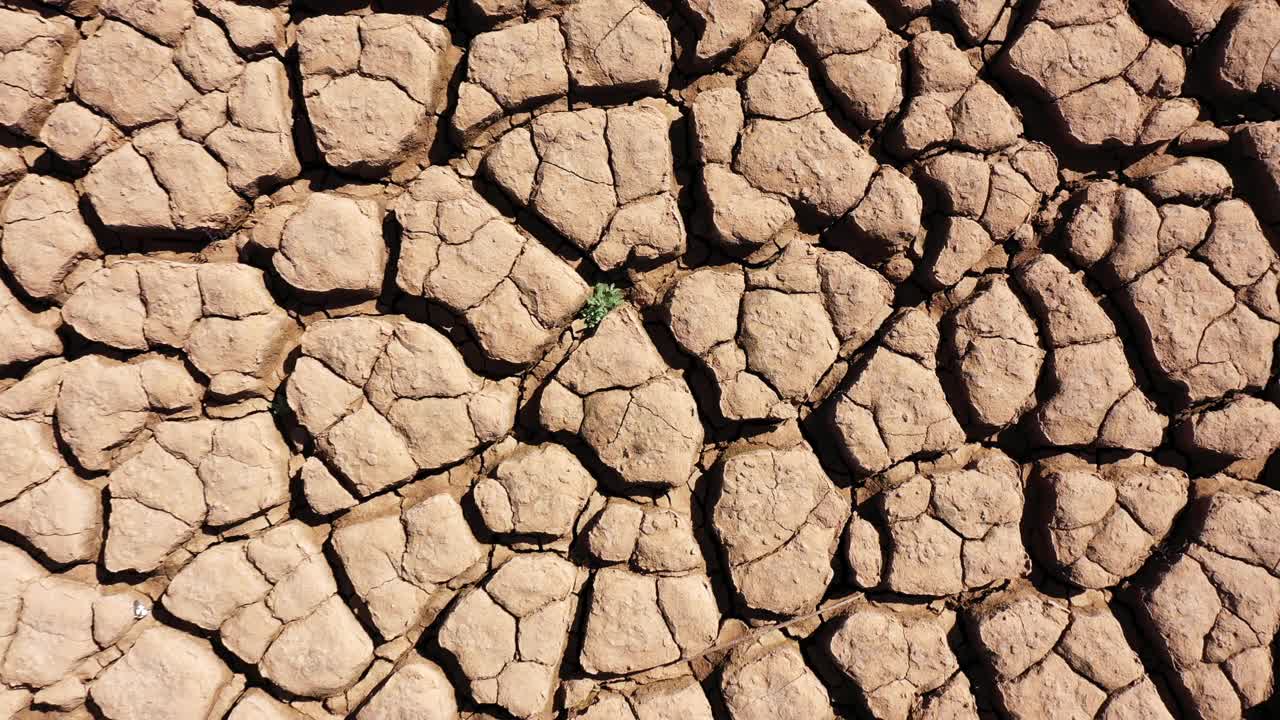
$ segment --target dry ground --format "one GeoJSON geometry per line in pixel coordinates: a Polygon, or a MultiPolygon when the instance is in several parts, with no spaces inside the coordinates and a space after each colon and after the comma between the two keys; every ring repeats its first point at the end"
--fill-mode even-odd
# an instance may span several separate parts
{"type": "Polygon", "coordinates": [[[1275,637],[1280,624],[1280,293],[1280,0],[0,0],[0,718],[100,720],[551,720],[876,720],[1275,718],[1275,637]],[[616,309],[590,298],[601,282],[624,290],[616,309]]]}

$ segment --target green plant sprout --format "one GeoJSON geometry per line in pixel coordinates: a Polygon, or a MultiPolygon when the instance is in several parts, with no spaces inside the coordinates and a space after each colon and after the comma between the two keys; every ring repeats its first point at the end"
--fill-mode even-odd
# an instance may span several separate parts
{"type": "Polygon", "coordinates": [[[623,303],[623,293],[611,283],[598,283],[593,286],[593,290],[581,312],[581,316],[589,328],[596,328],[609,313],[623,303]]]}

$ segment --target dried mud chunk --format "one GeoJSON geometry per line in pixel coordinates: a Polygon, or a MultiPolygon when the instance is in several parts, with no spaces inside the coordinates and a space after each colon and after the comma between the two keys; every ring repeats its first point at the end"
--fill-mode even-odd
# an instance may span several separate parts
{"type": "Polygon", "coordinates": [[[103,14],[128,24],[168,45],[175,45],[182,39],[186,30],[192,25],[195,14],[193,3],[181,0],[171,0],[142,4],[127,2],[127,0],[100,0],[100,9],[103,14]]]}
{"type": "Polygon", "coordinates": [[[3,225],[3,234],[0,238],[0,256],[18,286],[31,297],[38,299],[63,299],[77,283],[77,271],[94,267],[93,262],[102,256],[102,250],[80,213],[75,189],[69,184],[51,177],[30,174],[18,181],[4,198],[0,218],[3,225]]]}
{"type": "Polygon", "coordinates": [[[428,124],[434,121],[424,107],[412,99],[392,81],[351,74],[331,81],[307,97],[308,116],[316,129],[317,141],[327,162],[337,168],[366,175],[374,175],[408,151],[425,144],[428,124]],[[352,128],[365,128],[354,132],[352,128]]]}
{"type": "Polygon", "coordinates": [[[1120,79],[1116,78],[1103,83],[1087,87],[1053,104],[1053,109],[1068,136],[1082,145],[1097,146],[1108,144],[1134,144],[1142,127],[1142,100],[1129,84],[1120,79]]]}
{"type": "Polygon", "coordinates": [[[808,69],[794,47],[785,41],[770,47],[763,60],[747,80],[743,89],[744,108],[747,114],[782,121],[794,120],[823,109],[822,101],[809,77],[808,69]]]}
{"type": "Polygon", "coordinates": [[[902,69],[898,56],[906,43],[890,32],[882,17],[864,0],[826,0],[814,4],[804,10],[796,21],[797,35],[806,50],[818,59],[826,82],[845,114],[863,127],[874,126],[882,121],[897,108],[902,99],[902,69]]]}
{"type": "Polygon", "coordinates": [[[914,262],[914,244],[920,229],[920,220],[923,210],[923,201],[915,182],[891,166],[883,166],[872,180],[864,198],[845,220],[852,237],[840,246],[862,262],[885,272],[893,281],[905,280],[890,270],[897,265],[914,262]]]}
{"type": "Polygon", "coordinates": [[[1120,75],[1145,49],[1146,39],[1142,31],[1115,2],[1100,8],[1097,17],[1089,18],[1078,24],[1070,24],[1053,17],[1053,10],[1041,10],[1010,51],[1007,68],[1017,76],[1032,83],[1038,90],[1053,98],[1059,98],[1103,80],[1120,75]],[[1070,62],[1084,58],[1085,62],[1070,62]]]}
{"type": "MultiPolygon", "coordinates": [[[[1154,266],[1165,250],[1161,237],[1163,218],[1154,204],[1139,191],[1103,181],[1091,184],[1074,198],[1078,204],[1071,214],[1064,231],[1067,249],[1075,261],[1089,270],[1090,274],[1106,287],[1115,287],[1129,283],[1154,266]]],[[[1180,232],[1194,232],[1195,222],[1189,218],[1180,232]]]]}
{"type": "Polygon", "coordinates": [[[163,717],[178,720],[204,720],[212,711],[220,693],[232,680],[232,673],[209,646],[207,642],[173,629],[157,626],[145,631],[123,657],[103,672],[90,686],[89,694],[95,706],[110,720],[158,720],[163,717]]]}
{"type": "Polygon", "coordinates": [[[428,720],[454,720],[458,719],[457,703],[453,688],[443,671],[433,663],[420,657],[411,657],[406,663],[393,670],[390,676],[371,696],[367,703],[356,715],[356,720],[395,720],[399,718],[416,716],[428,720]]]}
{"type": "Polygon", "coordinates": [[[1171,530],[1175,519],[1187,501],[1189,482],[1184,472],[1150,463],[1118,463],[1097,467],[1081,461],[1055,459],[1041,463],[1032,482],[1033,491],[1042,497],[1039,524],[1035,525],[1032,547],[1040,561],[1052,572],[1067,581],[1086,588],[1103,588],[1115,586],[1138,571],[1171,530]]]}
{"type": "Polygon", "coordinates": [[[1088,445],[1134,449],[1151,449],[1159,445],[1167,422],[1137,385],[1112,322],[1088,290],[1079,274],[1072,274],[1061,262],[1049,255],[1041,255],[1015,268],[1015,277],[1026,294],[1051,346],[1048,366],[1051,394],[1031,416],[1031,427],[1041,443],[1061,446],[1088,445]]]}
{"type": "Polygon", "coordinates": [[[1235,136],[1235,145],[1244,160],[1244,168],[1249,174],[1249,191],[1256,200],[1253,208],[1263,219],[1269,222],[1280,220],[1280,122],[1273,121],[1246,125],[1235,136]]]}
{"type": "Polygon", "coordinates": [[[49,572],[23,550],[4,542],[0,547],[0,566],[10,580],[0,592],[0,642],[12,644],[14,636],[18,630],[18,623],[24,607],[23,594],[28,587],[49,576],[49,572]]]}
{"type": "Polygon", "coordinates": [[[72,362],[60,371],[62,381],[55,409],[59,437],[68,447],[81,466],[88,470],[104,471],[112,469],[120,452],[146,428],[164,418],[188,417],[198,409],[203,389],[179,362],[150,354],[127,364],[97,356],[88,356],[72,362]]]}
{"type": "Polygon", "coordinates": [[[360,676],[372,658],[372,644],[357,620],[337,595],[331,597],[303,619],[286,624],[262,658],[260,666],[264,675],[286,691],[304,696],[321,697],[333,694],[352,685],[360,676]]]}
{"type": "Polygon", "coordinates": [[[256,55],[272,51],[283,54],[286,48],[285,29],[287,18],[281,7],[259,6],[241,3],[234,0],[198,0],[200,6],[206,9],[224,25],[231,43],[242,53],[256,55]]]}
{"type": "Polygon", "coordinates": [[[546,19],[479,35],[473,40],[468,59],[468,81],[477,84],[493,97],[502,108],[508,112],[523,109],[535,103],[568,94],[568,73],[564,63],[564,37],[556,20],[546,19]]]}
{"type": "Polygon", "coordinates": [[[1280,446],[1280,408],[1268,401],[1247,396],[1236,396],[1218,407],[1205,409],[1192,414],[1175,430],[1174,436],[1180,447],[1189,452],[1206,454],[1215,457],[1234,459],[1262,458],[1267,456],[1280,446]]]}
{"type": "MultiPolygon", "coordinates": [[[[1093,717],[1109,703],[1126,703],[1143,717],[1171,718],[1134,650],[1130,648],[1122,621],[1104,602],[1086,597],[1069,607],[1061,601],[1042,595],[1028,585],[1017,585],[967,610],[966,620],[985,664],[996,674],[995,690],[1001,706],[1012,718],[1031,718],[1052,715],[1086,718],[1093,717]]],[[[1113,707],[1102,712],[1106,718],[1116,711],[1113,707]]]]}
{"type": "Polygon", "coordinates": [[[249,197],[256,196],[265,188],[297,176],[301,168],[293,141],[293,124],[294,112],[287,71],[284,65],[276,58],[267,58],[248,65],[229,91],[227,99],[228,123],[214,130],[204,140],[211,151],[227,166],[228,182],[238,192],[249,197]]]}
{"type": "Polygon", "coordinates": [[[836,395],[833,421],[842,452],[856,470],[869,473],[877,472],[915,455],[941,453],[959,446],[965,437],[953,414],[934,368],[934,356],[939,340],[936,327],[923,311],[917,309],[901,314],[890,322],[907,341],[917,341],[927,347],[927,358],[901,353],[891,345],[878,347],[863,364],[851,372],[852,382],[836,395]]]}
{"type": "Polygon", "coordinates": [[[63,318],[76,332],[87,339],[127,350],[156,349],[163,346],[184,350],[192,364],[209,378],[212,393],[223,398],[270,396],[283,378],[284,357],[292,350],[298,333],[296,323],[271,299],[261,270],[236,263],[187,264],[160,260],[120,261],[88,277],[63,306],[63,318]]]}
{"type": "Polygon", "coordinates": [[[200,92],[207,93],[217,90],[226,90],[243,69],[243,63],[232,48],[218,24],[205,18],[197,18],[188,31],[184,30],[180,43],[175,39],[166,41],[176,45],[175,62],[184,75],[189,78],[200,92]]]}
{"type": "Polygon", "coordinates": [[[1128,287],[1123,297],[1139,332],[1145,352],[1164,376],[1181,388],[1187,401],[1198,402],[1222,396],[1232,391],[1259,388],[1266,382],[1270,371],[1272,347],[1280,329],[1275,323],[1259,317],[1246,306],[1237,304],[1233,291],[1217,279],[1209,267],[1176,252],[1128,287]]]}
{"type": "Polygon", "coordinates": [[[1018,529],[1023,513],[1022,486],[1018,466],[1000,452],[981,452],[956,469],[919,474],[880,494],[874,501],[880,517],[873,519],[863,544],[848,549],[854,562],[872,562],[877,554],[883,556],[884,566],[880,572],[868,574],[866,579],[896,592],[913,595],[941,596],[978,588],[1000,581],[1020,577],[1027,572],[1029,561],[1023,549],[1018,529]],[[870,536],[873,528],[880,538],[870,536]]]}
{"type": "Polygon", "coordinates": [[[987,157],[961,152],[949,152],[934,156],[921,163],[919,176],[936,191],[939,208],[945,214],[933,223],[924,260],[924,280],[931,288],[947,288],[955,285],[971,273],[983,270],[993,248],[1014,236],[1027,222],[1042,202],[1042,192],[1031,179],[1056,171],[1056,160],[1040,146],[1025,145],[1002,155],[987,157]]]}
{"type": "Polygon", "coordinates": [[[477,703],[498,705],[518,717],[535,717],[549,709],[557,684],[558,668],[568,640],[568,631],[576,608],[575,583],[577,572],[572,565],[552,553],[519,554],[494,572],[481,586],[463,594],[446,615],[439,629],[438,642],[454,659],[469,683],[472,697],[477,703]]]}
{"type": "Polygon", "coordinates": [[[176,229],[222,234],[236,224],[248,212],[247,204],[231,189],[226,169],[200,145],[180,137],[175,125],[165,124],[149,128],[136,134],[131,144],[148,162],[156,179],[169,197],[173,225],[176,229]]]}
{"type": "Polygon", "coordinates": [[[245,543],[228,543],[209,548],[198,555],[174,577],[163,599],[164,607],[178,617],[208,630],[216,630],[242,607],[249,606],[265,597],[272,587],[266,578],[251,564],[245,552],[245,543]]]}
{"type": "Polygon", "coordinates": [[[697,29],[698,37],[694,50],[694,58],[699,65],[713,64],[736,50],[763,26],[765,19],[765,6],[761,0],[683,0],[682,4],[694,18],[692,22],[697,29]]]}
{"type": "Polygon", "coordinates": [[[98,651],[93,634],[94,603],[98,596],[93,587],[62,576],[50,576],[37,579],[31,578],[17,597],[20,611],[14,618],[14,627],[8,636],[0,676],[6,684],[13,686],[25,685],[34,688],[51,686],[74,671],[81,662],[98,651]]]}
{"type": "Polygon", "coordinates": [[[0,369],[17,364],[36,361],[63,353],[63,344],[57,332],[63,323],[57,310],[33,311],[11,292],[7,284],[0,282],[0,335],[7,337],[7,342],[0,350],[0,369]]]}
{"type": "Polygon", "coordinates": [[[748,254],[773,242],[781,230],[794,220],[795,215],[789,203],[781,197],[759,191],[744,178],[721,164],[709,164],[703,170],[703,190],[715,239],[726,250],[735,254],[748,254]]]}
{"type": "Polygon", "coordinates": [[[409,577],[420,584],[443,583],[459,575],[483,557],[484,549],[473,537],[460,506],[449,495],[436,495],[424,502],[407,508],[403,513],[407,540],[404,569],[409,577]]]}
{"type": "Polygon", "coordinates": [[[561,18],[562,30],[566,39],[566,61],[573,86],[584,91],[606,90],[654,94],[665,91],[672,66],[672,39],[665,21],[642,2],[613,2],[609,0],[583,0],[572,5],[561,18]]]}
{"type": "Polygon", "coordinates": [[[1221,22],[1215,36],[1211,62],[1207,67],[1213,89],[1224,98],[1230,100],[1243,100],[1261,93],[1274,94],[1280,91],[1280,66],[1276,65],[1275,54],[1277,33],[1280,29],[1280,9],[1272,3],[1254,0],[1233,5],[1221,18],[1221,22]]]}
{"type": "Polygon", "coordinates": [[[0,127],[33,137],[38,136],[46,119],[66,94],[71,61],[77,40],[73,23],[66,18],[56,16],[44,17],[35,13],[6,8],[0,11],[0,64],[0,127]]]}
{"type": "Polygon", "coordinates": [[[548,444],[528,448],[503,460],[491,477],[476,484],[472,496],[485,524],[491,532],[557,538],[571,536],[578,517],[595,486],[595,481],[590,474],[572,454],[560,445],[548,444]]]}
{"type": "Polygon", "coordinates": [[[978,76],[976,68],[948,34],[932,30],[912,38],[907,54],[913,78],[912,92],[902,114],[887,134],[888,146],[897,154],[908,157],[914,156],[939,145],[954,144],[980,152],[998,151],[1014,144],[1024,132],[1020,116],[1003,96],[978,76]]]}
{"type": "Polygon", "coordinates": [[[257,662],[265,678],[287,692],[306,697],[324,698],[343,691],[357,681],[373,659],[373,643],[337,592],[337,585],[321,547],[328,527],[309,528],[296,521],[277,526],[250,540],[219,544],[202,552],[173,578],[163,597],[164,607],[180,619],[217,632],[224,646],[249,661],[257,662]],[[256,610],[258,618],[242,623],[241,615],[256,610]],[[249,638],[245,631],[265,634],[260,638],[249,638]]]}
{"type": "Polygon", "coordinates": [[[371,296],[380,291],[388,255],[377,208],[360,201],[328,193],[315,193],[308,196],[299,209],[286,223],[282,233],[279,251],[273,256],[272,263],[276,271],[291,287],[306,293],[347,293],[359,296],[371,296]]]}
{"type": "MultiPolygon", "coordinates": [[[[1170,102],[1163,99],[1179,93],[1186,71],[1181,55],[1164,44],[1153,40],[1131,19],[1124,4],[1101,4],[1093,14],[1070,17],[1051,7],[1038,9],[1009,49],[998,69],[1005,77],[1026,87],[1048,105],[1067,138],[1074,144],[1092,147],[1116,144],[1129,145],[1137,143],[1141,133],[1156,142],[1169,138],[1143,131],[1152,127],[1153,120],[1170,102]]],[[[1189,116],[1184,121],[1188,128],[1196,118],[1189,116]]],[[[1174,135],[1186,128],[1171,128],[1174,135]]]]}
{"type": "MultiPolygon", "coordinates": [[[[834,622],[825,649],[841,672],[855,685],[873,715],[878,718],[929,718],[929,713],[919,711],[924,697],[963,677],[959,672],[959,664],[948,643],[947,636],[955,628],[956,618],[951,610],[938,613],[914,607],[884,604],[859,603],[844,617],[834,622]]],[[[967,686],[951,691],[949,701],[955,705],[953,717],[964,717],[961,707],[973,708],[974,702],[967,686]]],[[[976,718],[976,709],[969,716],[976,718]]]]}
{"type": "Polygon", "coordinates": [[[517,112],[568,95],[569,75],[565,59],[565,40],[559,21],[553,17],[540,20],[477,34],[468,49],[466,78],[458,92],[458,106],[452,122],[454,134],[465,143],[480,139],[486,127],[500,119],[503,114],[517,112]]]}
{"type": "Polygon", "coordinates": [[[178,110],[198,94],[174,63],[174,51],[146,37],[127,25],[108,20],[92,35],[82,42],[76,66],[74,89],[78,98],[104,113],[120,126],[131,128],[176,118],[178,110]]]}
{"type": "Polygon", "coordinates": [[[1165,33],[1184,44],[1192,44],[1198,39],[1216,28],[1223,14],[1233,4],[1224,0],[1154,0],[1150,17],[1143,20],[1149,22],[1153,28],[1165,33]]]}
{"type": "Polygon", "coordinates": [[[720,690],[730,718],[734,720],[766,720],[770,718],[811,718],[815,720],[828,720],[834,717],[828,693],[813,671],[808,668],[797,644],[774,630],[733,650],[721,674],[720,690]]]}
{"type": "Polygon", "coordinates": [[[586,547],[593,557],[603,562],[626,562],[633,557],[638,540],[641,524],[645,517],[645,511],[639,506],[624,502],[609,502],[592,520],[585,537],[586,547]]]}
{"type": "Polygon", "coordinates": [[[719,615],[709,581],[705,576],[653,577],[615,568],[598,570],[592,584],[579,663],[589,674],[610,674],[631,673],[668,664],[703,651],[713,643],[718,629],[719,615]]]}
{"type": "Polygon", "coordinates": [[[305,102],[320,152],[330,166],[363,175],[378,176],[413,152],[430,145],[437,133],[436,124],[447,100],[447,83],[460,54],[445,28],[426,18],[375,12],[365,16],[325,16],[306,19],[298,25],[298,44],[305,102]]]}
{"type": "Polygon", "coordinates": [[[678,679],[648,683],[635,692],[629,699],[637,718],[648,720],[664,717],[685,717],[691,720],[710,720],[713,716],[711,707],[701,686],[691,678],[678,679]]]}
{"type": "MultiPolygon", "coordinates": [[[[104,269],[91,275],[64,304],[63,313],[68,324],[80,335],[90,340],[129,350],[144,350],[148,348],[145,327],[147,310],[139,283],[136,265],[122,263],[104,269]]],[[[183,273],[190,284],[194,286],[194,273],[183,273]]],[[[194,294],[198,294],[198,288],[192,287],[194,294]]],[[[198,309],[190,314],[198,316],[198,309]]]]}
{"type": "Polygon", "coordinates": [[[138,454],[121,464],[109,478],[111,519],[103,555],[104,564],[110,571],[134,570],[147,571],[155,569],[171,552],[192,536],[206,515],[203,487],[193,467],[152,441],[138,454]]]}
{"type": "Polygon", "coordinates": [[[941,223],[932,242],[935,249],[927,259],[927,278],[935,287],[949,287],[958,283],[969,270],[980,262],[995,244],[990,235],[978,222],[962,217],[947,217],[941,223]]]}
{"type": "Polygon", "coordinates": [[[836,359],[837,341],[829,323],[822,320],[825,311],[820,300],[812,295],[793,295],[767,290],[749,292],[743,297],[742,345],[747,355],[747,366],[756,372],[786,397],[804,398],[836,359]],[[778,332],[785,328],[787,333],[778,332]]]}
{"type": "Polygon", "coordinates": [[[94,165],[84,182],[84,194],[103,223],[109,227],[151,231],[175,230],[169,207],[168,195],[158,182],[145,158],[130,144],[111,152],[94,165]]]}
{"type": "Polygon", "coordinates": [[[676,486],[687,481],[702,447],[703,429],[691,391],[662,358],[644,328],[643,321],[635,308],[622,307],[609,314],[591,336],[575,349],[553,377],[553,386],[557,384],[582,401],[582,420],[576,429],[602,462],[616,472],[626,486],[676,486]]]}
{"type": "Polygon", "coordinates": [[[519,364],[533,363],[555,336],[571,320],[585,302],[590,289],[574,270],[535,240],[525,236],[461,178],[447,169],[431,168],[418,178],[393,208],[404,231],[395,282],[403,291],[439,302],[462,315],[475,332],[482,349],[493,359],[519,364]]]}
{"type": "Polygon", "coordinates": [[[667,316],[675,339],[686,351],[697,356],[716,381],[721,416],[731,420],[760,419],[777,420],[796,416],[797,406],[816,401],[815,391],[838,357],[846,356],[867,341],[890,311],[891,286],[878,275],[842,253],[831,252],[798,243],[789,246],[773,264],[742,274],[710,268],[699,269],[677,282],[667,300],[667,316]]]}
{"type": "Polygon", "coordinates": [[[115,229],[150,232],[173,231],[220,236],[233,228],[248,212],[247,203],[230,187],[227,171],[202,145],[183,138],[173,123],[150,126],[136,134],[130,143],[108,154],[92,167],[84,182],[85,195],[104,224],[115,229]]]}
{"type": "Polygon", "coordinates": [[[705,164],[731,162],[738,135],[743,127],[744,113],[741,94],[733,86],[705,90],[697,95],[692,101],[690,123],[694,150],[699,160],[705,164]]]}
{"type": "MultiPolygon", "coordinates": [[[[7,469],[0,487],[0,501],[8,501],[30,488],[46,481],[65,468],[65,461],[60,457],[52,424],[35,419],[5,420],[0,420],[0,457],[7,469]]],[[[20,393],[20,386],[11,392],[20,393]]],[[[5,395],[0,395],[0,399],[9,400],[5,395]]]]}
{"type": "Polygon", "coordinates": [[[75,164],[96,162],[103,155],[116,147],[124,141],[123,135],[112,123],[79,103],[73,102],[63,102],[55,107],[41,129],[38,140],[64,161],[75,164]]]}
{"type": "Polygon", "coordinates": [[[1157,202],[1179,202],[1189,204],[1202,204],[1208,201],[1228,198],[1232,194],[1233,181],[1226,167],[1215,161],[1205,158],[1187,157],[1179,159],[1168,166],[1141,178],[1142,189],[1157,202]]]}
{"type": "Polygon", "coordinates": [[[1041,203],[1043,187],[1053,187],[1050,183],[1033,182],[1040,175],[1056,174],[1056,159],[1040,145],[1025,145],[1001,155],[988,158],[970,153],[950,152],[932,157],[921,164],[922,177],[937,190],[941,209],[949,215],[971,222],[960,232],[943,222],[944,242],[930,253],[930,273],[935,284],[944,286],[954,284],[962,274],[970,270],[993,243],[1006,241],[1031,217],[1041,203]],[[954,235],[964,241],[957,244],[944,234],[954,235]]]}
{"type": "MultiPolygon", "coordinates": [[[[209,454],[200,460],[197,471],[204,486],[204,493],[209,510],[206,520],[213,525],[223,525],[239,521],[286,501],[288,497],[288,468],[289,450],[269,415],[265,413],[257,413],[221,423],[212,430],[209,454]]],[[[157,437],[164,443],[166,431],[177,428],[165,425],[156,429],[157,437]]]]}
{"type": "Polygon", "coordinates": [[[848,515],[847,502],[828,479],[813,453],[803,446],[788,450],[746,449],[730,457],[722,466],[720,492],[713,511],[712,526],[727,561],[738,597],[748,609],[782,615],[794,615],[813,607],[823,596],[833,575],[832,560],[848,515]]]}
{"type": "Polygon", "coordinates": [[[1277,554],[1274,538],[1268,536],[1280,507],[1275,492],[1250,483],[1234,481],[1220,476],[1196,482],[1189,510],[1193,527],[1186,552],[1161,562],[1137,581],[1130,599],[1149,637],[1153,639],[1181,705],[1197,717],[1214,718],[1239,717],[1268,698],[1274,685],[1271,648],[1280,619],[1280,580],[1275,573],[1277,554]]]}
{"type": "Polygon", "coordinates": [[[740,148],[733,169],[759,190],[784,196],[800,206],[827,219],[838,218],[856,205],[865,193],[876,167],[874,159],[859,145],[835,125],[825,113],[817,112],[795,120],[782,121],[765,118],[750,118],[740,140],[740,148]]]}
{"type": "Polygon", "coordinates": [[[226,720],[302,720],[305,716],[258,688],[251,688],[241,696],[228,716],[226,720]]]}
{"type": "Polygon", "coordinates": [[[515,414],[515,385],[510,381],[492,382],[472,373],[456,348],[434,329],[399,317],[356,317],[312,323],[302,337],[302,357],[287,384],[287,400],[302,426],[316,442],[318,454],[330,469],[353,486],[361,498],[408,480],[419,470],[433,469],[465,459],[481,446],[498,440],[512,428],[515,414]]]}
{"type": "Polygon", "coordinates": [[[602,462],[620,475],[627,484],[677,486],[686,480],[698,453],[703,432],[693,397],[684,381],[664,375],[638,387],[594,393],[584,398],[584,417],[580,433],[602,462]]]}
{"type": "Polygon", "coordinates": [[[630,260],[648,263],[666,260],[684,251],[684,223],[676,205],[670,132],[677,115],[674,107],[661,100],[646,100],[619,107],[543,113],[534,118],[529,129],[519,128],[506,134],[486,153],[483,168],[487,175],[517,202],[528,207],[581,250],[588,251],[601,269],[617,269],[630,260]]]}
{"type": "Polygon", "coordinates": [[[192,364],[210,379],[210,394],[223,399],[272,396],[283,379],[283,366],[286,358],[296,345],[298,333],[297,323],[283,311],[277,308],[269,312],[236,320],[225,318],[206,318],[196,325],[185,347],[192,364]]]}
{"type": "Polygon", "coordinates": [[[331,544],[360,602],[368,612],[379,633],[388,640],[399,637],[419,622],[437,590],[473,566],[484,557],[484,548],[474,538],[457,502],[449,495],[436,495],[414,505],[402,506],[386,500],[377,500],[347,515],[336,524],[331,544]]]}
{"type": "Polygon", "coordinates": [[[1026,294],[1034,312],[1038,315],[1047,339],[1053,348],[1078,344],[1095,343],[1112,337],[1115,333],[1114,325],[1086,287],[1080,275],[1070,273],[1066,267],[1054,257],[1043,255],[1018,268],[1015,276],[1026,294]]]}
{"type": "Polygon", "coordinates": [[[1023,413],[1034,407],[1036,386],[1045,353],[1040,346],[1038,330],[1034,321],[1003,277],[982,282],[977,291],[947,318],[944,333],[969,414],[969,421],[986,427],[999,428],[1015,423],[1023,413]]]}

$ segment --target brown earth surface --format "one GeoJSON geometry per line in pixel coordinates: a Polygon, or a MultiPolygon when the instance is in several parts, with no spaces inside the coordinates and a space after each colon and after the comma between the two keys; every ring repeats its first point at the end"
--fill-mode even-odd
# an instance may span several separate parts
{"type": "Polygon", "coordinates": [[[1280,717],[1275,675],[1280,608],[1280,0],[0,0],[0,720],[74,720],[1273,720],[1280,717]],[[624,293],[599,324],[589,320],[604,282],[624,293]]]}

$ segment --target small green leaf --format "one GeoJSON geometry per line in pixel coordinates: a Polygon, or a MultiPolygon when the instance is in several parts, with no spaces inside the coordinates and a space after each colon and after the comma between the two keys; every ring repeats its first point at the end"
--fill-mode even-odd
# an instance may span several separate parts
{"type": "Polygon", "coordinates": [[[613,285],[608,283],[597,283],[581,312],[581,316],[588,327],[593,328],[597,327],[609,313],[623,303],[623,296],[621,291],[613,285]]]}

